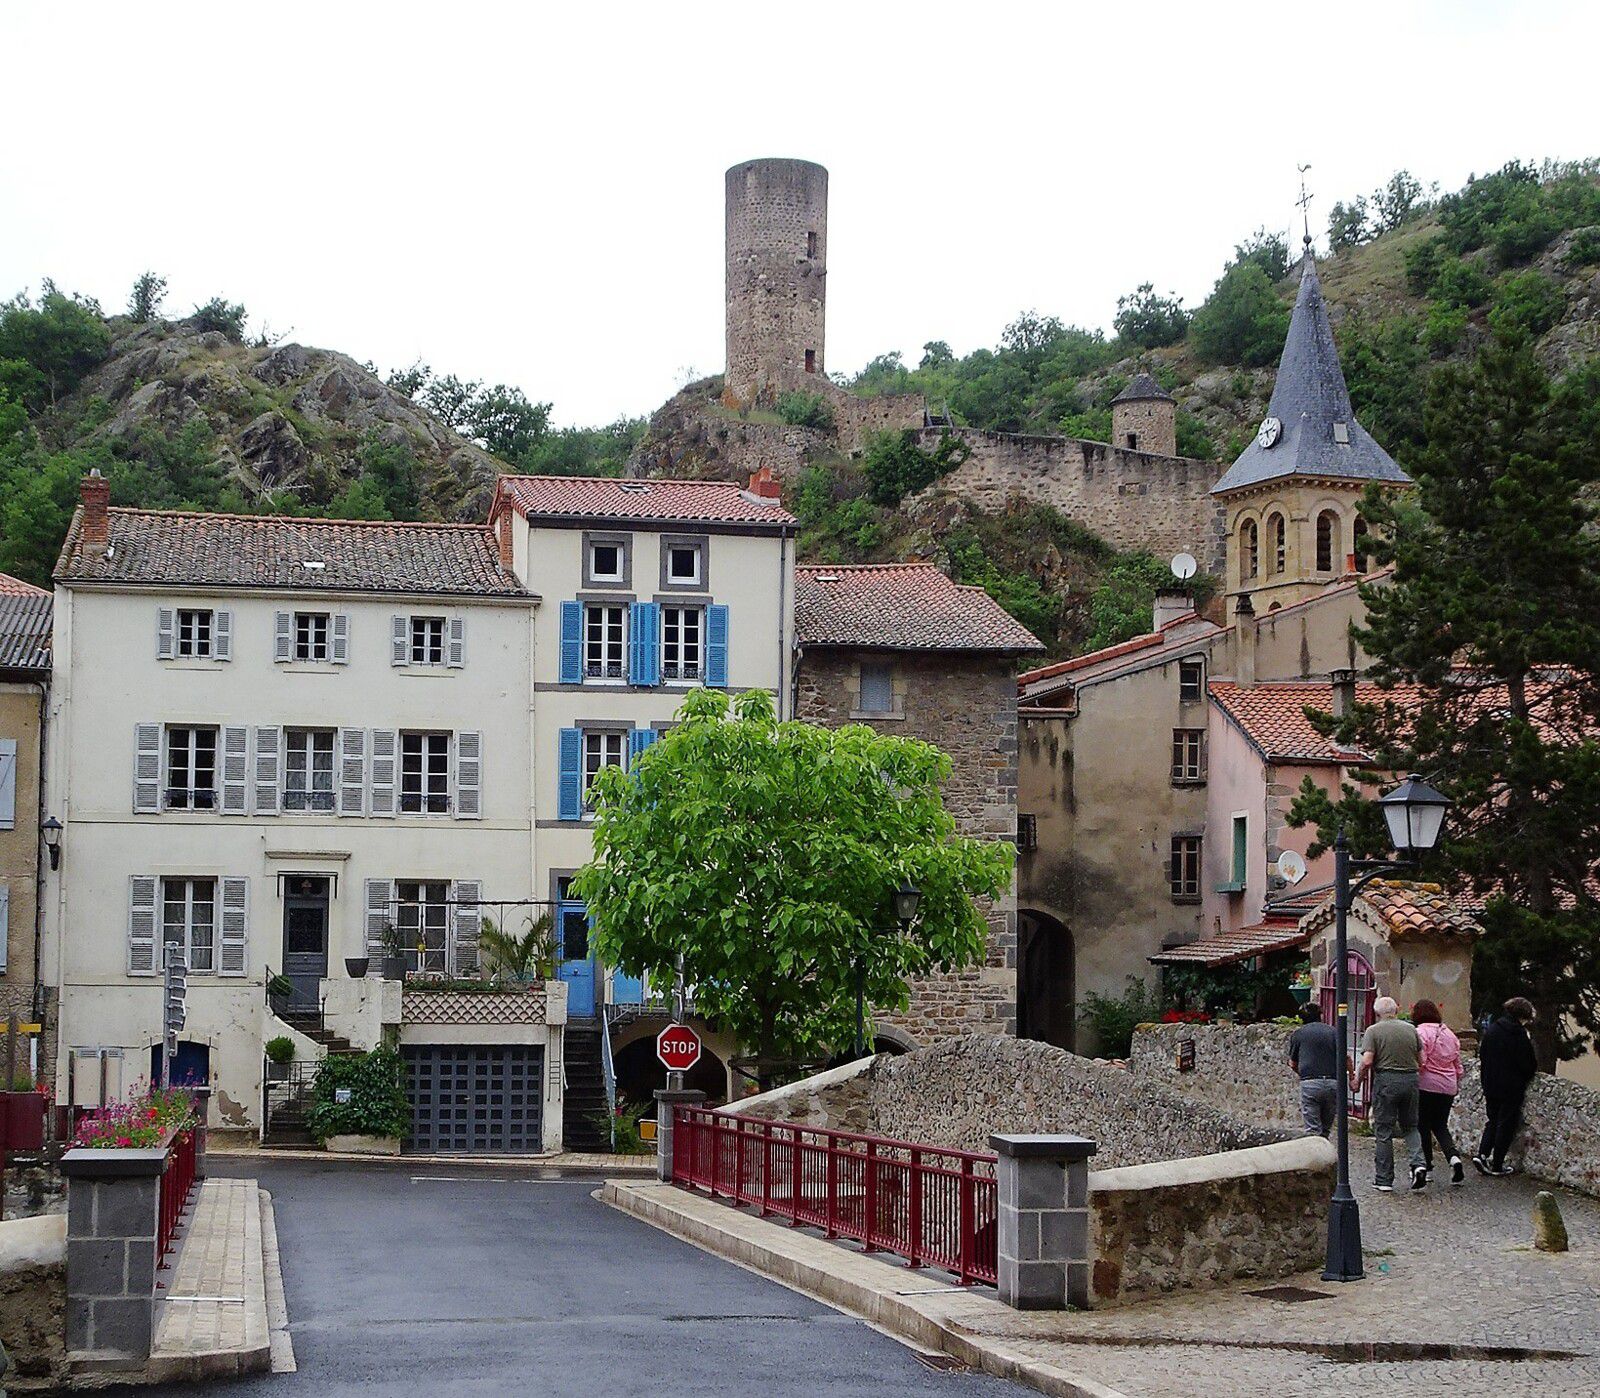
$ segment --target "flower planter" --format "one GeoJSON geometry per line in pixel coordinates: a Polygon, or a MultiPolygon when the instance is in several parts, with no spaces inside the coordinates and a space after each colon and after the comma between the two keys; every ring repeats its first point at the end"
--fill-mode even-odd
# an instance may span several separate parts
{"type": "Polygon", "coordinates": [[[1291,986],[1290,990],[1297,1004],[1302,1005],[1308,1003],[1312,992],[1312,986],[1291,986]]]}
{"type": "Polygon", "coordinates": [[[407,970],[408,957],[402,954],[391,956],[386,954],[382,960],[382,975],[385,980],[396,981],[403,981],[407,970]]]}
{"type": "Polygon", "coordinates": [[[266,1078],[268,1082],[283,1082],[288,1080],[290,1075],[290,1062],[278,1063],[268,1059],[267,1064],[266,1078]]]}
{"type": "Polygon", "coordinates": [[[401,1148],[400,1138],[352,1134],[330,1135],[324,1142],[324,1149],[331,1152],[376,1155],[399,1156],[401,1148]]]}
{"type": "Polygon", "coordinates": [[[348,976],[353,979],[361,979],[367,976],[370,964],[370,957],[354,957],[345,959],[345,965],[348,976]]]}

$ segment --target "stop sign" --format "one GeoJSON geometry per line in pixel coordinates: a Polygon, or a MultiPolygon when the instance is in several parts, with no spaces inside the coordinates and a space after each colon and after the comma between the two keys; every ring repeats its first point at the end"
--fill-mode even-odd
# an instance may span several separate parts
{"type": "Polygon", "coordinates": [[[694,1067],[701,1055],[701,1042],[697,1033],[689,1026],[682,1024],[672,1024],[663,1029],[657,1039],[658,1058],[669,1071],[684,1072],[694,1067]]]}

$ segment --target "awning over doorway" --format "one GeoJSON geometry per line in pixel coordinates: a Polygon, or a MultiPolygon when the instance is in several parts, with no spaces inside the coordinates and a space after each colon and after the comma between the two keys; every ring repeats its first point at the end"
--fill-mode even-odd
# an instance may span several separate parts
{"type": "Polygon", "coordinates": [[[1311,933],[1300,929],[1294,922],[1278,921],[1263,923],[1227,932],[1186,944],[1165,949],[1147,959],[1158,965],[1183,965],[1213,968],[1305,946],[1311,939],[1311,933]]]}

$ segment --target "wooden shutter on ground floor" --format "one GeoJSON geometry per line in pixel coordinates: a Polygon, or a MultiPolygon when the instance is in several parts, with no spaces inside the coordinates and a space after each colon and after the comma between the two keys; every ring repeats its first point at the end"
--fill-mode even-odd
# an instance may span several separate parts
{"type": "Polygon", "coordinates": [[[149,875],[132,875],[129,882],[129,901],[127,931],[127,970],[130,975],[154,975],[158,969],[156,951],[158,916],[159,879],[149,875]]]}
{"type": "Polygon", "coordinates": [[[221,891],[220,933],[217,966],[218,973],[222,975],[243,976],[248,970],[248,935],[249,879],[242,877],[224,877],[220,879],[221,891]]]}

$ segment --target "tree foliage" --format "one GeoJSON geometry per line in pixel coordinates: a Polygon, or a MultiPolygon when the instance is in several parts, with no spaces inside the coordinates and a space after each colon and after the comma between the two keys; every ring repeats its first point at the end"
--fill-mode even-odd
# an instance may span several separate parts
{"type": "Polygon", "coordinates": [[[1175,344],[1185,337],[1190,319],[1183,306],[1181,297],[1163,296],[1154,293],[1152,282],[1143,282],[1133,293],[1119,297],[1114,325],[1119,337],[1131,345],[1148,349],[1175,344]]]}
{"type": "Polygon", "coordinates": [[[998,895],[1008,884],[1015,857],[1009,844],[960,837],[939,793],[952,768],[948,757],[930,744],[879,734],[863,725],[832,729],[795,721],[777,722],[769,695],[753,690],[734,699],[702,689],[687,696],[676,724],[626,771],[608,767],[595,779],[594,859],[573,880],[594,921],[594,944],[609,965],[669,983],[679,957],[701,1013],[751,1047],[762,1062],[812,1058],[851,1043],[855,966],[860,963],[868,1005],[896,1010],[908,1003],[907,978],[979,964],[985,955],[988,928],[973,899],[998,895]],[[907,878],[922,891],[918,919],[903,931],[893,917],[891,892],[907,878]]]}
{"type": "Polygon", "coordinates": [[[243,304],[230,302],[219,296],[195,307],[190,319],[204,331],[221,333],[236,343],[242,343],[247,313],[243,304]]]}
{"type": "Polygon", "coordinates": [[[1278,297],[1261,259],[1249,259],[1234,262],[1218,281],[1212,293],[1193,318],[1190,334],[1197,354],[1209,364],[1232,363],[1248,367],[1261,367],[1275,363],[1282,351],[1289,321],[1290,310],[1278,297]]]}
{"type": "Polygon", "coordinates": [[[157,318],[167,289],[167,281],[147,269],[137,278],[130,293],[128,311],[129,318],[142,325],[157,318]]]}
{"type": "Polygon", "coordinates": [[[24,294],[0,305],[0,386],[32,414],[55,407],[60,398],[71,392],[108,354],[111,338],[96,301],[60,292],[52,282],[46,281],[36,305],[24,294]]]}
{"type": "Polygon", "coordinates": [[[881,432],[869,440],[864,455],[864,470],[870,486],[869,494],[872,502],[886,506],[896,505],[905,495],[915,493],[958,466],[970,455],[970,448],[963,439],[946,433],[931,452],[920,447],[916,431],[881,432]]]}

